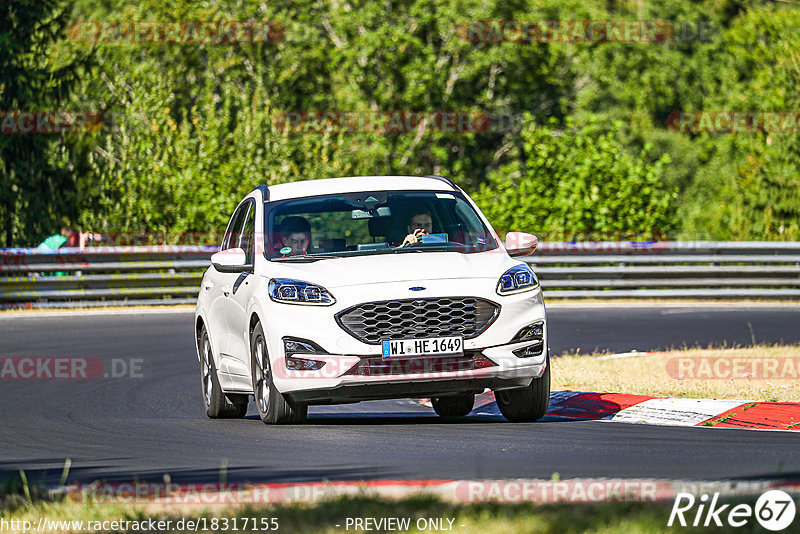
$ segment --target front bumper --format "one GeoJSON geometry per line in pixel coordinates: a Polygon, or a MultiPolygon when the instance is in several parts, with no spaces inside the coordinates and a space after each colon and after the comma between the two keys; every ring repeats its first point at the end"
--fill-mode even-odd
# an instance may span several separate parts
{"type": "Polygon", "coordinates": [[[468,393],[479,394],[488,388],[493,390],[526,387],[530,385],[532,377],[510,378],[496,378],[480,378],[455,380],[451,379],[442,379],[426,381],[400,381],[377,384],[367,383],[344,384],[328,389],[316,389],[296,391],[287,395],[294,401],[316,405],[327,404],[336,404],[374,400],[416,397],[430,397],[461,393],[468,393]]]}
{"type": "Polygon", "coordinates": [[[540,289],[502,297],[494,292],[496,280],[476,280],[471,286],[471,294],[463,295],[463,281],[445,281],[424,284],[430,289],[425,298],[449,297],[459,295],[488,299],[500,305],[500,312],[488,328],[476,337],[464,340],[464,355],[477,355],[489,361],[490,365],[477,368],[433,369],[422,366],[407,372],[368,375],[353,373],[353,369],[366,359],[381,359],[381,346],[361,342],[341,328],[334,317],[337,313],[359,303],[375,300],[374,295],[389,296],[401,299],[409,297],[409,284],[380,284],[349,291],[340,288],[333,290],[338,301],[332,306],[300,306],[271,302],[265,314],[268,319],[264,322],[272,367],[274,383],[278,390],[297,401],[316,404],[378,399],[437,395],[462,392],[479,392],[485,389],[503,389],[526,386],[544,373],[548,343],[545,309],[540,289]],[[326,363],[320,370],[299,371],[287,369],[283,343],[284,337],[313,341],[325,353],[296,356],[326,363]],[[530,341],[511,343],[515,335],[524,327],[539,321],[544,323],[542,354],[523,358],[516,356],[513,351],[529,345],[530,341]]]}

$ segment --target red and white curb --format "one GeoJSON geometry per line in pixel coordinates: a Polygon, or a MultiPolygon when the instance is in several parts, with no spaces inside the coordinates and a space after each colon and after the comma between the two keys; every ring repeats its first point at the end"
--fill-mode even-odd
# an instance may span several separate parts
{"type": "MultiPolygon", "coordinates": [[[[550,403],[546,417],[576,420],[598,420],[659,425],[792,431],[800,431],[800,402],[766,402],[731,400],[664,398],[642,395],[590,392],[556,391],[551,393],[550,403]]],[[[472,415],[500,415],[493,392],[486,392],[477,396],[472,415]]]]}

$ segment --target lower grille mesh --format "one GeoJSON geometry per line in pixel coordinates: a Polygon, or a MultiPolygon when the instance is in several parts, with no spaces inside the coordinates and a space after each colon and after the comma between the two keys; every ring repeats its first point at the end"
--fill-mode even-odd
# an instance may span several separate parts
{"type": "Polygon", "coordinates": [[[364,358],[345,373],[345,375],[376,376],[413,375],[452,372],[468,372],[497,365],[477,351],[468,351],[465,355],[450,357],[395,359],[385,360],[380,357],[370,357],[364,358]]]}

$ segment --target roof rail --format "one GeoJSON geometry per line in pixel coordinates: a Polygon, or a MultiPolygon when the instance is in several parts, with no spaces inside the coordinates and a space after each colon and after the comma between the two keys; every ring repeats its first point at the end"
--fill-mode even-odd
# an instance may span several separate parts
{"type": "Polygon", "coordinates": [[[267,185],[265,184],[261,184],[254,188],[252,192],[257,190],[261,191],[264,203],[265,202],[269,201],[269,190],[267,185]]]}
{"type": "Polygon", "coordinates": [[[451,186],[454,190],[458,191],[459,187],[450,179],[446,177],[438,175],[426,175],[423,177],[428,178],[432,178],[437,179],[446,183],[451,186]]]}

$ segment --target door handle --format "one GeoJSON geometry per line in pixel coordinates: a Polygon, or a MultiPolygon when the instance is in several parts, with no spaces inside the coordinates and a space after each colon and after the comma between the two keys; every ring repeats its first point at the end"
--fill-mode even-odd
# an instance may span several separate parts
{"type": "Polygon", "coordinates": [[[221,288],[222,290],[223,295],[227,297],[230,296],[231,291],[231,287],[227,285],[221,288]]]}
{"type": "Polygon", "coordinates": [[[203,283],[203,289],[207,290],[205,291],[210,291],[214,286],[213,282],[207,281],[203,283]]]}

